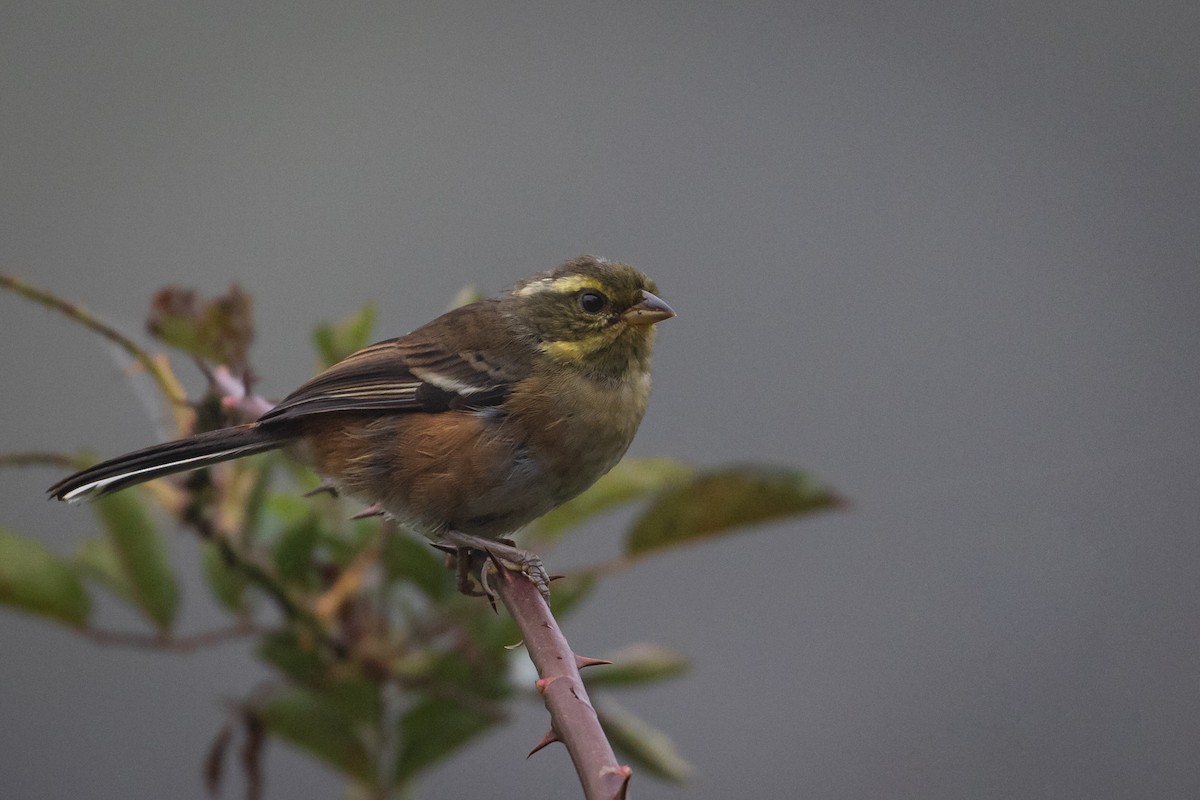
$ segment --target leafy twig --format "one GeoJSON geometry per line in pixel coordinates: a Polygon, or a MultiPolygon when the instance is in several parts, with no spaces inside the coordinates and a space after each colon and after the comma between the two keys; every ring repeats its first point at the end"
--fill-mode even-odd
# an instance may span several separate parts
{"type": "Polygon", "coordinates": [[[223,557],[229,565],[241,572],[248,580],[268,594],[276,603],[285,617],[304,628],[319,642],[340,659],[346,656],[346,646],[332,635],[320,619],[311,611],[293,598],[286,586],[273,575],[271,571],[251,558],[244,556],[235,549],[225,537],[214,538],[217,543],[223,557]]]}
{"type": "Polygon", "coordinates": [[[118,346],[148,373],[158,386],[177,418],[188,407],[186,393],[164,362],[156,358],[123,333],[98,318],[79,304],[59,297],[50,291],[38,288],[15,276],[0,274],[0,288],[7,289],[25,298],[73,319],[118,346]]]}
{"type": "Polygon", "coordinates": [[[249,620],[230,627],[211,630],[185,636],[165,636],[132,632],[104,630],[84,627],[77,630],[80,634],[99,644],[160,650],[184,653],[221,644],[235,639],[262,634],[263,631],[249,620]]]}
{"type": "Polygon", "coordinates": [[[52,466],[67,469],[77,469],[81,467],[81,459],[62,453],[39,451],[25,451],[12,453],[0,454],[0,467],[52,466]]]}

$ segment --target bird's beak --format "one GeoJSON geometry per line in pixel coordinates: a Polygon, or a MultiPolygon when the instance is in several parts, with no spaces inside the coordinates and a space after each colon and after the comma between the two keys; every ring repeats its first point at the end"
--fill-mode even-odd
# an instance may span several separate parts
{"type": "Polygon", "coordinates": [[[629,308],[621,317],[629,324],[636,325],[650,325],[676,316],[675,312],[662,300],[651,292],[642,290],[643,301],[629,308]]]}

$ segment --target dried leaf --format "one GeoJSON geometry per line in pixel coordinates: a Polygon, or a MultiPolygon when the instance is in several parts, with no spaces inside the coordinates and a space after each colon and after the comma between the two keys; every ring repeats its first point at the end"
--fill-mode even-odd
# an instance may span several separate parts
{"type": "Polygon", "coordinates": [[[229,366],[236,372],[244,371],[247,361],[247,353],[254,336],[251,298],[235,282],[225,294],[212,298],[203,298],[195,290],[172,286],[163,287],[153,297],[147,327],[149,333],[165,343],[204,360],[229,366]]]}
{"type": "Polygon", "coordinates": [[[204,774],[206,788],[210,797],[215,797],[219,795],[224,771],[224,763],[230,746],[232,742],[233,732],[232,724],[228,722],[219,730],[210,747],[204,761],[204,774]]]}
{"type": "Polygon", "coordinates": [[[263,788],[262,757],[266,742],[266,735],[264,722],[258,713],[247,710],[242,716],[244,734],[245,738],[239,754],[247,786],[246,793],[247,800],[260,800],[263,788]]]}

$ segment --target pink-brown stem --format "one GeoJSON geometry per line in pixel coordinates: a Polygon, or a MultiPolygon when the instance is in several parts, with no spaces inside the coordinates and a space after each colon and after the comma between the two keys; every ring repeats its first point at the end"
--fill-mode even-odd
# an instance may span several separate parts
{"type": "Polygon", "coordinates": [[[520,574],[502,568],[494,586],[500,598],[519,626],[526,649],[540,676],[536,685],[551,716],[551,730],[544,745],[556,739],[563,742],[576,769],[587,800],[624,800],[632,772],[629,767],[618,763],[589,699],[580,675],[576,657],[562,633],[547,604],[533,583],[520,574]]]}

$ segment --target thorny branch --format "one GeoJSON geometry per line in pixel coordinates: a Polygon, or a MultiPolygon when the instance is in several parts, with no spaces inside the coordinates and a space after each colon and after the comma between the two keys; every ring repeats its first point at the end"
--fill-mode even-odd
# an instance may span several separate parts
{"type": "Polygon", "coordinates": [[[501,600],[520,628],[526,648],[540,675],[536,685],[551,716],[551,729],[530,754],[555,741],[563,741],[575,767],[587,800],[624,800],[632,773],[630,768],[618,763],[590,701],[579,673],[579,667],[607,662],[576,656],[563,635],[550,609],[533,583],[517,573],[502,568],[494,586],[501,600]]]}

